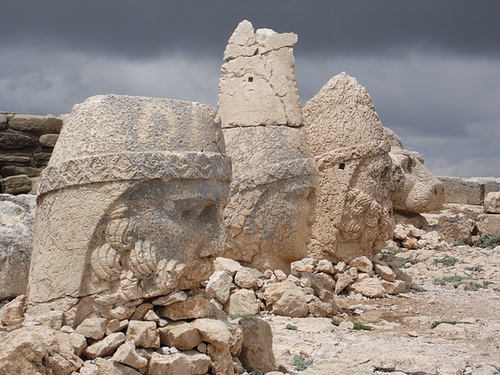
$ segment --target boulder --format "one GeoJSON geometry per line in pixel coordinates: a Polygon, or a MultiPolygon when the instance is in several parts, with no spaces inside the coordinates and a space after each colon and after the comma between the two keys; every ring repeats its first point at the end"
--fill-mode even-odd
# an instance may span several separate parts
{"type": "Polygon", "coordinates": [[[83,353],[85,357],[90,359],[94,359],[98,357],[103,357],[108,356],[113,354],[117,348],[121,346],[125,341],[125,334],[121,332],[110,333],[112,334],[99,341],[97,341],[92,344],[84,349],[83,353]]]}
{"type": "Polygon", "coordinates": [[[227,302],[224,307],[224,310],[230,315],[254,315],[259,313],[260,308],[257,299],[253,290],[245,289],[241,289],[233,291],[230,296],[227,302]]]}
{"type": "Polygon", "coordinates": [[[445,202],[449,203],[475,205],[483,205],[484,201],[484,184],[478,181],[471,180],[454,177],[440,177],[439,178],[443,184],[444,188],[445,202]]]}
{"type": "Polygon", "coordinates": [[[120,363],[132,367],[140,372],[144,372],[148,364],[148,360],[139,354],[136,349],[134,344],[130,342],[126,342],[119,346],[118,348],[111,358],[112,361],[120,363]]]}
{"type": "Polygon", "coordinates": [[[385,297],[386,291],[382,284],[380,280],[376,278],[367,278],[363,280],[352,284],[347,288],[355,293],[359,293],[366,297],[372,298],[376,298],[385,297]]]}
{"type": "Polygon", "coordinates": [[[500,213],[500,192],[491,192],[486,195],[484,202],[485,211],[488,213],[500,213]]]}
{"type": "Polygon", "coordinates": [[[160,336],[155,322],[132,320],[134,321],[130,321],[127,329],[126,336],[127,341],[134,341],[136,346],[146,348],[160,348],[160,336]]]}
{"type": "Polygon", "coordinates": [[[267,307],[274,314],[292,317],[303,317],[307,315],[308,311],[306,296],[302,289],[289,280],[269,285],[265,290],[264,295],[267,307]]]}
{"type": "Polygon", "coordinates": [[[24,327],[13,331],[0,341],[0,373],[7,375],[32,374],[70,374],[74,371],[77,371],[83,365],[83,361],[76,354],[68,334],[60,332],[44,326],[37,326],[33,327],[24,327]]]}
{"type": "Polygon", "coordinates": [[[479,231],[482,235],[491,236],[496,236],[500,235],[500,215],[496,214],[483,214],[478,216],[477,224],[479,231]]]}
{"type": "Polygon", "coordinates": [[[373,263],[365,256],[354,258],[349,264],[350,267],[356,267],[359,272],[363,272],[369,274],[370,276],[373,275],[373,263]]]}
{"type": "Polygon", "coordinates": [[[36,200],[36,196],[32,195],[20,195],[0,194],[0,286],[0,300],[9,298],[13,298],[19,295],[27,293],[28,282],[28,278],[31,256],[33,233],[33,229],[35,218],[36,200]]]}
{"type": "Polygon", "coordinates": [[[189,350],[194,348],[201,343],[201,338],[199,332],[192,324],[188,322],[181,321],[179,322],[173,322],[169,324],[165,327],[159,329],[160,337],[161,344],[167,346],[174,347],[180,350],[189,350]]]}
{"type": "Polygon", "coordinates": [[[178,302],[167,306],[160,309],[159,313],[161,317],[176,321],[181,320],[209,317],[215,315],[216,311],[216,307],[209,301],[201,296],[188,297],[186,301],[178,302]]]}
{"type": "Polygon", "coordinates": [[[255,317],[244,317],[237,322],[243,331],[243,345],[241,350],[241,354],[239,357],[245,368],[249,369],[250,368],[267,373],[276,369],[276,363],[272,348],[272,343],[273,337],[271,328],[269,324],[263,320],[255,317]]]}
{"type": "Polygon", "coordinates": [[[222,304],[226,302],[229,297],[230,293],[230,287],[232,283],[233,279],[229,274],[224,271],[215,271],[210,277],[207,284],[206,288],[207,292],[218,300],[222,304]]]}

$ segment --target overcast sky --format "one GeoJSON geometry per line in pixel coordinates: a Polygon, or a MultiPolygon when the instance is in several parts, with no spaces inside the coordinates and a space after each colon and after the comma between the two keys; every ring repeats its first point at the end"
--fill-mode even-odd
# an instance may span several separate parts
{"type": "Polygon", "coordinates": [[[401,137],[406,148],[421,152],[428,168],[435,174],[464,177],[479,176],[500,176],[500,0],[422,0],[416,1],[394,0],[339,1],[329,0],[133,0],[0,0],[0,110],[30,114],[69,113],[73,105],[93,95],[109,93],[165,97],[200,102],[216,106],[223,51],[232,32],[241,20],[248,19],[257,28],[271,28],[278,32],[295,32],[300,37],[295,50],[297,80],[303,106],[333,76],[343,71],[357,79],[370,93],[384,126],[391,128],[401,137]]]}

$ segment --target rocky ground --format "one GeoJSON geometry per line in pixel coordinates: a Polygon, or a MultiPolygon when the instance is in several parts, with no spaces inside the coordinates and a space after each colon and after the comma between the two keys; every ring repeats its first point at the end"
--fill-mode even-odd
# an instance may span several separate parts
{"type": "Polygon", "coordinates": [[[421,290],[384,298],[370,299],[352,293],[335,297],[341,313],[334,318],[339,326],[334,325],[330,318],[290,318],[264,313],[263,318],[272,325],[274,340],[274,351],[277,361],[291,373],[298,372],[298,367],[306,367],[302,374],[450,374],[500,374],[500,245],[493,249],[464,246],[456,246],[451,251],[429,250],[386,249],[385,252],[401,265],[414,279],[421,290]],[[362,323],[372,330],[354,329],[353,322],[362,323]]]}

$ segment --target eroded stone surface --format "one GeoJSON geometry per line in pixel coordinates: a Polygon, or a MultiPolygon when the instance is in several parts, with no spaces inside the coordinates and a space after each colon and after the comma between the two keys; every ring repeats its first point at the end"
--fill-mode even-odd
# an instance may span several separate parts
{"type": "Polygon", "coordinates": [[[293,47],[297,41],[297,36],[292,33],[279,34],[269,29],[260,29],[255,32],[251,23],[245,20],[240,23],[230,38],[224,54],[225,63],[222,67],[222,72],[219,89],[219,111],[222,121],[223,127],[232,127],[262,125],[281,125],[298,126],[302,125],[301,106],[297,86],[295,81],[293,47]]]}
{"type": "Polygon", "coordinates": [[[225,156],[221,130],[214,109],[200,104],[166,99],[112,95],[92,97],[74,107],[66,122],[55,148],[49,165],[42,174],[34,240],[34,249],[30,276],[29,299],[33,310],[43,309],[47,302],[60,303],[65,300],[76,320],[94,310],[97,315],[108,315],[109,306],[143,298],[164,295],[175,290],[193,287],[211,274],[213,259],[223,244],[223,228],[220,218],[227,199],[231,165],[225,156]],[[76,306],[81,296],[87,296],[76,306]]]}
{"type": "Polygon", "coordinates": [[[309,245],[309,255],[319,259],[325,258],[331,261],[350,261],[358,256],[364,255],[372,258],[381,250],[385,241],[391,237],[393,228],[392,205],[389,194],[391,187],[389,145],[385,137],[383,127],[370,97],[365,88],[353,78],[342,72],[330,80],[304,107],[303,113],[310,151],[315,157],[320,170],[319,192],[317,207],[317,219],[313,226],[311,243],[309,245]]]}

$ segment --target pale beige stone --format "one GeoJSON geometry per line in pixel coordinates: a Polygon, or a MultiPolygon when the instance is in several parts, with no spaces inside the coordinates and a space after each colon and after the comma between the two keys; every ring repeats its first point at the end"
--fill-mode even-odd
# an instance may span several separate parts
{"type": "Polygon", "coordinates": [[[93,359],[97,357],[104,357],[113,354],[117,348],[125,342],[125,334],[121,332],[115,332],[101,340],[96,342],[89,346],[84,349],[83,353],[86,358],[93,359]]]}
{"type": "Polygon", "coordinates": [[[417,238],[413,237],[409,237],[407,238],[401,242],[402,246],[407,249],[418,249],[419,247],[417,238]]]}
{"type": "Polygon", "coordinates": [[[313,297],[311,301],[308,303],[309,313],[316,317],[330,317],[337,312],[336,304],[332,300],[329,302],[324,302],[317,297],[313,297]]]}
{"type": "Polygon", "coordinates": [[[222,72],[219,87],[219,112],[224,127],[267,125],[279,125],[298,126],[302,125],[301,106],[294,71],[293,47],[297,41],[297,35],[290,33],[280,34],[268,29],[261,29],[254,33],[253,27],[250,22],[245,20],[240,23],[229,40],[223,59],[227,61],[222,67],[222,72]]]}
{"type": "Polygon", "coordinates": [[[121,331],[125,329],[128,326],[129,322],[128,320],[124,320],[112,319],[107,323],[106,330],[106,335],[108,335],[114,332],[121,331]]]}
{"type": "Polygon", "coordinates": [[[329,274],[334,274],[334,268],[333,264],[329,261],[325,259],[321,259],[318,263],[317,267],[317,271],[322,272],[329,274]]]}
{"type": "Polygon", "coordinates": [[[201,104],[166,99],[112,95],[93,96],[74,107],[63,128],[47,168],[43,171],[40,182],[30,277],[28,310],[35,311],[64,302],[76,314],[84,316],[95,310],[108,318],[111,307],[142,298],[150,298],[193,287],[210,276],[213,270],[212,261],[223,245],[224,233],[221,213],[229,195],[230,163],[226,156],[220,124],[215,109],[201,104]]]}
{"type": "Polygon", "coordinates": [[[207,284],[206,288],[207,292],[218,300],[222,304],[226,302],[229,297],[230,293],[230,288],[233,278],[225,271],[215,271],[210,277],[207,284]]]}
{"type": "Polygon", "coordinates": [[[153,353],[150,362],[149,369],[147,374],[152,375],[202,375],[207,373],[212,364],[210,357],[204,354],[193,351],[189,351],[181,353],[177,353],[170,355],[162,355],[157,353],[153,353]]]}
{"type": "Polygon", "coordinates": [[[307,245],[310,239],[311,225],[315,217],[316,181],[317,172],[313,162],[306,151],[304,135],[301,129],[292,128],[284,126],[257,126],[239,128],[223,129],[228,152],[233,164],[233,180],[231,186],[232,195],[231,200],[225,210],[225,222],[227,234],[226,246],[222,255],[240,261],[243,265],[258,269],[263,272],[268,269],[290,272],[290,263],[303,258],[307,255],[307,245]]]}
{"type": "Polygon", "coordinates": [[[276,361],[272,349],[272,343],[273,337],[271,328],[269,324],[263,320],[255,317],[244,317],[237,322],[243,330],[243,343],[240,358],[246,366],[266,373],[276,369],[276,361]]]}
{"type": "Polygon", "coordinates": [[[235,274],[234,281],[236,285],[242,288],[251,289],[257,289],[257,279],[251,274],[247,268],[242,268],[235,274]]]}
{"type": "Polygon", "coordinates": [[[20,295],[13,300],[4,305],[0,310],[0,325],[6,325],[8,326],[12,324],[17,324],[24,319],[24,311],[26,303],[26,295],[20,295]]]}
{"type": "Polygon", "coordinates": [[[390,199],[391,181],[390,176],[386,173],[392,164],[388,154],[390,147],[385,137],[383,128],[370,97],[364,88],[353,78],[342,72],[330,80],[317,95],[307,102],[303,110],[304,121],[311,153],[315,156],[320,172],[319,191],[317,207],[317,219],[313,226],[311,241],[309,245],[309,254],[318,259],[327,259],[333,262],[344,261],[349,262],[358,256],[364,255],[371,258],[380,252],[386,240],[391,238],[393,229],[392,204],[390,199]]]}
{"type": "Polygon", "coordinates": [[[204,318],[200,318],[202,319],[197,319],[192,322],[193,327],[198,330],[203,341],[207,342],[213,345],[218,348],[230,347],[231,340],[232,336],[231,332],[226,324],[222,321],[214,319],[204,318]]]}
{"type": "Polygon", "coordinates": [[[91,338],[95,340],[99,340],[103,338],[106,332],[106,328],[108,320],[104,318],[88,318],[81,322],[76,329],[76,332],[81,334],[88,338],[91,338]]]}
{"type": "Polygon", "coordinates": [[[193,297],[188,297],[186,301],[178,302],[162,308],[159,312],[160,316],[174,321],[214,316],[217,309],[211,302],[201,296],[198,295],[193,297]]]}
{"type": "Polygon", "coordinates": [[[136,349],[134,344],[130,342],[126,342],[119,346],[118,348],[111,358],[112,361],[121,363],[132,367],[141,372],[143,372],[148,364],[148,360],[139,354],[136,349]]]}
{"type": "Polygon", "coordinates": [[[37,326],[33,327],[24,327],[13,331],[0,341],[0,373],[7,375],[34,374],[44,374],[48,373],[59,374],[70,374],[74,371],[76,371],[83,365],[83,361],[76,355],[72,344],[68,334],[57,331],[45,326],[37,326]]]}
{"type": "Polygon", "coordinates": [[[386,291],[382,284],[380,280],[376,278],[368,278],[358,282],[354,283],[348,286],[348,289],[367,297],[374,298],[384,297],[386,295],[386,291]]]}
{"type": "Polygon", "coordinates": [[[259,313],[260,308],[255,294],[253,290],[245,289],[241,289],[233,291],[230,296],[227,302],[224,307],[224,310],[230,315],[254,315],[259,313]]]}
{"type": "Polygon", "coordinates": [[[0,300],[13,298],[27,293],[28,277],[32,248],[33,230],[35,218],[36,202],[36,196],[23,195],[0,194],[0,214],[1,218],[0,231],[0,264],[2,264],[0,271],[0,300]]]}
{"type": "Polygon", "coordinates": [[[405,212],[418,213],[436,211],[440,209],[443,205],[445,198],[443,183],[428,170],[424,165],[424,161],[421,155],[416,152],[408,151],[404,149],[400,138],[390,129],[384,127],[384,131],[391,148],[389,154],[392,160],[391,173],[391,178],[393,183],[391,195],[394,209],[405,212]]]}
{"type": "Polygon", "coordinates": [[[215,259],[214,263],[215,271],[219,271],[223,270],[227,272],[230,276],[234,276],[238,270],[240,270],[242,267],[240,263],[232,259],[228,258],[219,257],[215,259]]]}
{"type": "Polygon", "coordinates": [[[81,355],[87,346],[87,341],[84,335],[74,332],[70,333],[69,334],[70,341],[74,348],[76,356],[80,356],[81,355]]]}
{"type": "Polygon", "coordinates": [[[443,177],[439,177],[444,186],[445,202],[447,203],[464,204],[479,205],[483,205],[484,201],[484,186],[481,182],[470,179],[463,179],[455,177],[443,177]]]}
{"type": "Polygon", "coordinates": [[[153,305],[166,306],[178,302],[186,301],[187,299],[187,294],[183,291],[177,291],[169,294],[165,296],[162,296],[153,300],[152,303],[153,305]]]}
{"type": "Polygon", "coordinates": [[[383,279],[389,282],[392,282],[396,280],[396,275],[392,269],[388,266],[383,264],[375,264],[375,268],[377,275],[378,275],[383,279]]]}
{"type": "Polygon", "coordinates": [[[496,214],[483,214],[478,217],[477,224],[479,231],[482,235],[491,236],[496,236],[500,235],[500,215],[496,214]]]}
{"type": "Polygon", "coordinates": [[[144,318],[148,312],[150,312],[154,308],[153,304],[149,303],[145,303],[138,306],[137,306],[135,311],[133,315],[130,318],[130,320],[144,320],[144,318]]]}
{"type": "Polygon", "coordinates": [[[361,256],[352,260],[349,264],[350,267],[356,267],[359,272],[363,272],[368,274],[371,276],[373,273],[373,263],[365,256],[361,256]]]}
{"type": "Polygon", "coordinates": [[[154,322],[142,321],[138,321],[134,320],[129,322],[126,334],[127,341],[134,341],[137,347],[150,348],[160,348],[160,338],[156,323],[154,322]]]}
{"type": "Polygon", "coordinates": [[[406,286],[404,281],[400,280],[395,280],[391,282],[392,281],[381,280],[381,284],[384,288],[386,290],[387,294],[398,294],[406,292],[407,290],[406,286]]]}
{"type": "Polygon", "coordinates": [[[201,343],[201,338],[199,332],[192,324],[188,322],[181,321],[179,322],[174,322],[170,324],[165,327],[159,329],[160,337],[160,341],[162,345],[165,345],[178,348],[180,350],[188,350],[192,349],[201,343]]]}
{"type": "Polygon", "coordinates": [[[305,293],[297,286],[292,282],[287,280],[282,282],[276,283],[268,286],[264,293],[266,304],[269,310],[274,314],[294,317],[303,317],[307,315],[308,311],[307,303],[305,293]]]}
{"type": "Polygon", "coordinates": [[[96,358],[95,363],[99,369],[99,375],[103,374],[110,375],[140,375],[140,372],[128,366],[118,363],[112,361],[107,359],[101,358],[96,358]]]}
{"type": "Polygon", "coordinates": [[[334,289],[335,294],[338,294],[343,291],[343,290],[354,282],[354,279],[350,276],[346,274],[342,273],[338,274],[336,279],[335,290],[334,289]]]}
{"type": "Polygon", "coordinates": [[[215,374],[224,374],[231,375],[234,373],[233,362],[231,354],[229,348],[225,346],[223,347],[217,347],[211,344],[207,344],[207,355],[211,358],[215,374]]]}

